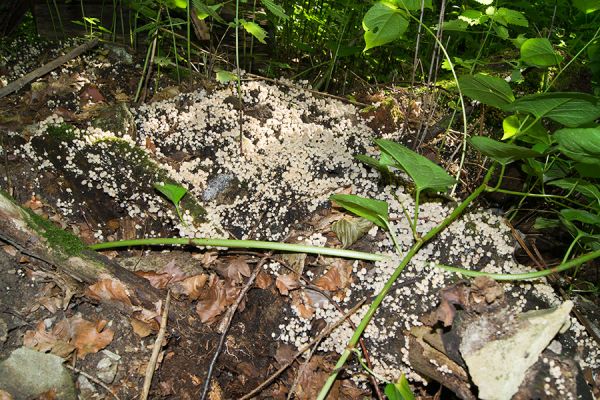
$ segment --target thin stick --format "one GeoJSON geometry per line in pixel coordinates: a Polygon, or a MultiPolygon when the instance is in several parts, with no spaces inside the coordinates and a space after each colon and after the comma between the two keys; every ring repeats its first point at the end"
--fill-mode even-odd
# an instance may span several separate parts
{"type": "Polygon", "coordinates": [[[343,323],[347,319],[357,311],[364,304],[365,300],[364,298],[350,310],[334,323],[328,326],[316,337],[296,352],[293,357],[256,388],[246,395],[240,398],[240,400],[247,400],[253,397],[269,385],[282,373],[295,362],[296,359],[315,344],[320,341],[343,323]]]}
{"type": "Polygon", "coordinates": [[[221,352],[223,346],[234,315],[241,302],[252,286],[258,274],[261,270],[266,260],[270,258],[271,254],[269,253],[260,260],[253,272],[240,292],[233,306],[229,308],[221,324],[220,323],[221,336],[213,357],[209,365],[206,378],[203,387],[201,400],[205,399],[209,391],[212,374],[218,358],[221,352]]]}
{"type": "Polygon", "coordinates": [[[146,400],[148,397],[152,381],[152,379],[156,365],[165,335],[166,331],[168,315],[168,311],[170,303],[170,290],[168,290],[163,311],[159,331],[155,342],[150,360],[147,366],[146,371],[142,393],[140,397],[141,400],[146,400]]]}
{"type": "Polygon", "coordinates": [[[316,342],[313,346],[308,355],[308,356],[304,362],[300,367],[291,386],[286,400],[291,400],[295,392],[301,376],[308,367],[308,365],[314,353],[318,348],[320,342],[316,342]]]}
{"type": "Polygon", "coordinates": [[[77,47],[65,55],[61,56],[37,69],[12,82],[3,88],[0,89],[0,99],[12,93],[19,90],[30,82],[40,77],[45,75],[56,68],[94,47],[98,44],[98,38],[96,38],[77,47]]]}
{"type": "Polygon", "coordinates": [[[64,365],[69,369],[70,369],[76,373],[81,375],[103,388],[115,398],[115,399],[120,400],[120,398],[113,391],[110,387],[109,387],[103,382],[97,378],[77,368],[67,364],[64,365]]]}

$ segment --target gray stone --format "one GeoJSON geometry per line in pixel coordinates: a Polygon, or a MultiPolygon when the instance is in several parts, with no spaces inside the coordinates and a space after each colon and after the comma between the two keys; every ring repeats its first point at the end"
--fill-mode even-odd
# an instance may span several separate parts
{"type": "Polygon", "coordinates": [[[27,347],[22,347],[13,351],[9,358],[0,363],[0,389],[7,391],[13,396],[14,400],[27,399],[38,396],[53,389],[57,398],[63,400],[77,400],[75,385],[69,372],[63,365],[63,359],[55,355],[38,352],[27,347]]]}

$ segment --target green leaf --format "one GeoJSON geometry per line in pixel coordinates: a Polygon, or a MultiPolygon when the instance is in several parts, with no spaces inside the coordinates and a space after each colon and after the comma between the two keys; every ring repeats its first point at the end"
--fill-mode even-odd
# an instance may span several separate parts
{"type": "Polygon", "coordinates": [[[527,148],[508,143],[499,142],[488,137],[480,136],[469,137],[470,144],[483,154],[499,162],[500,164],[505,165],[520,159],[533,158],[538,156],[541,154],[529,148],[527,148]]]}
{"type": "Polygon", "coordinates": [[[578,209],[562,209],[559,214],[565,219],[570,222],[576,221],[591,225],[600,226],[600,216],[597,214],[593,214],[587,211],[578,209]]]}
{"type": "MultiPolygon", "coordinates": [[[[210,9],[215,12],[213,14],[218,16],[217,11],[225,4],[223,3],[219,3],[214,5],[206,6],[210,9]]],[[[198,19],[203,20],[207,18],[210,14],[202,11],[196,10],[196,15],[198,19]]]]}
{"type": "Polygon", "coordinates": [[[237,75],[231,72],[224,70],[220,70],[216,72],[216,78],[218,82],[222,84],[226,84],[232,81],[236,81],[238,79],[237,75]]]}
{"type": "Polygon", "coordinates": [[[454,20],[445,21],[442,26],[444,31],[456,31],[463,32],[467,30],[469,26],[467,22],[458,19],[454,19],[454,20]]]}
{"type": "Polygon", "coordinates": [[[384,391],[389,400],[415,400],[415,397],[412,391],[404,374],[403,373],[397,383],[390,383],[386,384],[384,391]]]}
{"type": "MultiPolygon", "coordinates": [[[[225,23],[225,21],[221,18],[217,12],[221,5],[217,5],[209,6],[201,0],[191,0],[193,6],[200,15],[205,15],[210,16],[216,20],[221,23],[225,23]]],[[[201,18],[203,19],[207,17],[201,18]]]]}
{"type": "Polygon", "coordinates": [[[545,117],[553,120],[568,127],[574,127],[592,122],[596,119],[600,117],[600,106],[598,98],[588,94],[573,92],[559,92],[555,93],[543,93],[524,96],[509,104],[502,108],[508,112],[516,112],[529,113],[539,118],[545,117]]]}
{"type": "Polygon", "coordinates": [[[500,23],[514,25],[524,27],[529,27],[528,21],[522,13],[518,11],[506,8],[500,7],[493,16],[494,20],[500,23]]]}
{"type": "Polygon", "coordinates": [[[466,22],[469,26],[473,26],[481,24],[490,18],[478,10],[469,9],[462,12],[458,19],[466,22]]]}
{"type": "Polygon", "coordinates": [[[547,183],[549,185],[558,187],[568,191],[574,191],[579,193],[588,198],[597,201],[600,205],[600,191],[599,186],[581,179],[573,178],[566,178],[552,181],[547,183]]]}
{"type": "Polygon", "coordinates": [[[600,10],[600,0],[573,0],[573,5],[578,9],[587,14],[600,10]]]}
{"type": "Polygon", "coordinates": [[[561,56],[555,52],[549,40],[545,38],[532,38],[527,40],[520,46],[521,58],[522,61],[530,65],[538,67],[547,67],[558,64],[562,61],[562,56],[561,56]]]}
{"type": "Polygon", "coordinates": [[[384,201],[377,200],[361,197],[356,195],[340,194],[330,196],[330,200],[335,202],[345,209],[355,214],[372,222],[378,226],[387,229],[388,221],[388,204],[384,201]]]}
{"type": "Polygon", "coordinates": [[[501,140],[505,140],[517,135],[520,131],[521,122],[517,115],[511,115],[503,119],[503,130],[504,134],[501,140]]]}
{"type": "Polygon", "coordinates": [[[411,177],[415,184],[417,192],[430,189],[439,192],[445,191],[448,187],[453,185],[455,181],[445,170],[425,157],[420,155],[400,144],[387,140],[380,139],[375,141],[383,153],[385,153],[395,161],[396,167],[403,170],[411,177]]]}
{"type": "Polygon", "coordinates": [[[558,146],[559,150],[568,157],[577,161],[588,164],[600,165],[600,126],[592,128],[566,128],[558,130],[554,133],[553,137],[558,146]]]}
{"type": "Polygon", "coordinates": [[[331,229],[336,235],[341,242],[344,249],[352,245],[369,231],[373,225],[373,223],[365,218],[357,217],[356,218],[350,217],[345,217],[332,224],[331,229]]]}
{"type": "MultiPolygon", "coordinates": [[[[412,11],[420,10],[421,6],[421,0],[395,0],[394,2],[397,6],[401,8],[405,8],[412,11]]],[[[423,0],[424,8],[427,8],[432,9],[432,0],[423,0]]]]}
{"type": "Polygon", "coordinates": [[[187,193],[187,189],[179,185],[166,183],[164,184],[156,183],[152,186],[161,193],[176,206],[178,206],[181,200],[185,195],[187,193]]]}
{"type": "Polygon", "coordinates": [[[512,90],[507,82],[500,78],[482,74],[464,75],[459,77],[458,81],[463,94],[484,104],[496,107],[501,108],[515,100],[512,90]]]}
{"type": "Polygon", "coordinates": [[[600,167],[599,169],[597,165],[592,164],[580,163],[575,163],[574,167],[581,177],[600,179],[600,167]]]}
{"type": "Polygon", "coordinates": [[[266,44],[265,37],[266,39],[267,34],[265,30],[256,23],[252,21],[247,21],[243,19],[240,19],[240,22],[245,30],[252,35],[260,42],[264,44],[266,44]]]}
{"type": "Polygon", "coordinates": [[[535,229],[540,230],[547,229],[551,229],[560,227],[561,225],[560,221],[555,219],[549,219],[541,217],[537,217],[535,221],[534,225],[533,225],[535,229]]]}
{"type": "Polygon", "coordinates": [[[279,18],[285,20],[289,19],[289,17],[285,12],[285,11],[282,7],[271,0],[261,0],[261,3],[273,14],[279,18]]]}
{"type": "Polygon", "coordinates": [[[408,20],[403,16],[401,11],[395,6],[389,3],[380,1],[376,3],[368,10],[363,19],[362,24],[365,31],[364,38],[366,44],[363,51],[389,43],[400,38],[404,33],[408,27],[408,20]]]}

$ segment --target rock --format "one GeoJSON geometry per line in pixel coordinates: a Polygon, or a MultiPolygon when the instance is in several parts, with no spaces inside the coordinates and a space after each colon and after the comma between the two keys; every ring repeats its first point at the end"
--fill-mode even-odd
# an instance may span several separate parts
{"type": "Polygon", "coordinates": [[[127,135],[135,139],[135,120],[131,112],[126,104],[121,102],[107,107],[102,110],[97,118],[92,122],[92,126],[102,129],[102,130],[111,132],[120,137],[127,135]]]}
{"type": "Polygon", "coordinates": [[[209,180],[205,189],[201,197],[203,201],[215,201],[219,204],[233,204],[237,196],[244,197],[246,196],[246,191],[239,180],[233,174],[220,174],[213,177],[209,180]]]}
{"type": "Polygon", "coordinates": [[[460,346],[460,351],[473,381],[479,387],[479,398],[486,400],[510,400],[518,390],[526,375],[527,371],[538,359],[543,350],[547,347],[554,337],[569,321],[569,313],[573,306],[572,301],[567,301],[555,309],[530,311],[522,314],[510,321],[510,316],[505,315],[503,330],[498,324],[498,318],[491,320],[486,314],[476,319],[466,326],[460,346]]]}
{"type": "Polygon", "coordinates": [[[55,355],[38,352],[25,347],[21,347],[13,351],[9,357],[0,364],[0,389],[6,391],[12,395],[15,400],[37,397],[52,390],[55,398],[63,400],[77,400],[75,385],[69,372],[63,365],[63,359],[55,355]]]}
{"type": "Polygon", "coordinates": [[[105,383],[109,384],[112,383],[116,375],[118,367],[118,362],[110,357],[104,357],[98,362],[97,367],[97,377],[105,383]]]}

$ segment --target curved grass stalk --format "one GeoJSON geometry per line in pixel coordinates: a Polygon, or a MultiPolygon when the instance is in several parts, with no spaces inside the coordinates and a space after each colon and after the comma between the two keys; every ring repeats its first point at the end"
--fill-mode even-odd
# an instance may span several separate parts
{"type": "Polygon", "coordinates": [[[99,243],[88,247],[93,250],[98,250],[137,246],[189,245],[194,246],[260,249],[288,252],[315,254],[327,256],[349,258],[370,261],[382,261],[390,258],[387,255],[380,254],[333,248],[306,245],[275,242],[250,240],[244,240],[189,238],[150,238],[148,239],[136,239],[99,243]]]}
{"type": "Polygon", "coordinates": [[[475,271],[457,267],[449,266],[441,264],[434,264],[435,267],[448,271],[458,273],[465,276],[474,277],[484,276],[499,281],[513,281],[538,279],[552,274],[561,272],[581,265],[596,258],[600,257],[600,250],[596,250],[574,259],[567,262],[563,262],[558,266],[538,271],[527,273],[510,274],[488,273],[480,271],[475,271]]]}

